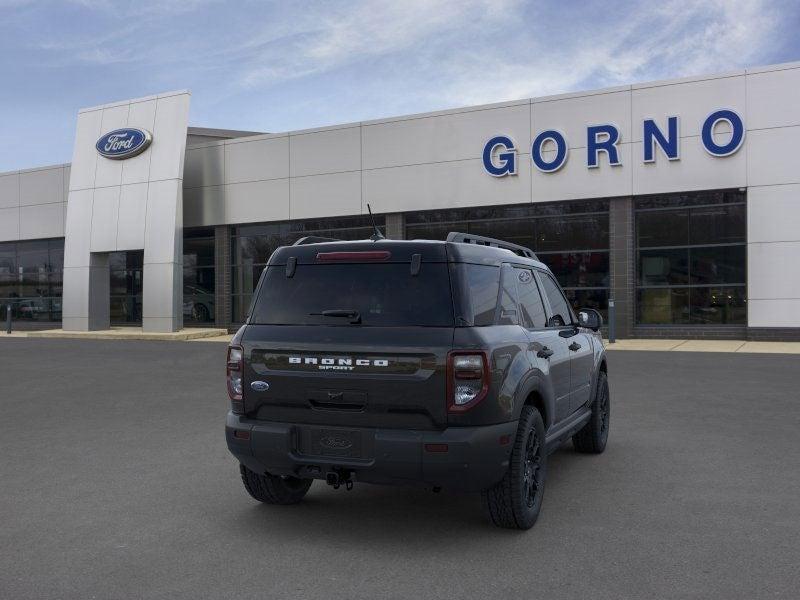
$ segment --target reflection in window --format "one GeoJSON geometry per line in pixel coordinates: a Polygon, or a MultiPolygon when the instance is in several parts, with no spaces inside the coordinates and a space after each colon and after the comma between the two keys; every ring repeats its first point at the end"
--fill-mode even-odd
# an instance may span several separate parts
{"type": "Polygon", "coordinates": [[[562,326],[567,325],[573,322],[568,305],[558,286],[551,276],[544,272],[540,272],[541,279],[543,286],[543,290],[550,304],[551,316],[552,321],[550,326],[562,326]]]}
{"type": "Polygon", "coordinates": [[[498,290],[500,274],[500,270],[494,266],[466,264],[459,266],[463,273],[467,288],[467,300],[471,307],[471,314],[465,315],[468,322],[475,326],[494,325],[495,315],[498,299],[498,290]]]}
{"type": "Polygon", "coordinates": [[[514,269],[517,273],[517,285],[520,308],[522,312],[522,324],[527,328],[543,328],[546,324],[546,313],[536,280],[531,270],[527,269],[514,269]]]}
{"type": "Polygon", "coordinates": [[[653,196],[635,199],[637,262],[637,323],[644,324],[717,325],[746,323],[746,194],[738,191],[719,191],[653,196]]]}

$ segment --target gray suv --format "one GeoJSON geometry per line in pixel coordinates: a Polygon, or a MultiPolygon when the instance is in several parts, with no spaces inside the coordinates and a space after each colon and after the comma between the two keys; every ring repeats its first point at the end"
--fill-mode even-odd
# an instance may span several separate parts
{"type": "Polygon", "coordinates": [[[605,449],[609,428],[610,405],[605,352],[600,333],[601,316],[591,308],[574,313],[550,270],[527,248],[489,238],[451,232],[446,241],[393,241],[374,236],[371,240],[347,241],[306,238],[273,253],[259,280],[245,325],[235,334],[227,353],[227,383],[230,405],[226,426],[227,445],[239,462],[244,486],[253,498],[269,504],[293,504],[303,499],[314,479],[350,489],[355,481],[382,484],[422,484],[436,491],[442,488],[480,492],[488,520],[501,527],[528,529],[535,523],[541,507],[549,454],[570,437],[579,452],[600,453],[605,449]]]}

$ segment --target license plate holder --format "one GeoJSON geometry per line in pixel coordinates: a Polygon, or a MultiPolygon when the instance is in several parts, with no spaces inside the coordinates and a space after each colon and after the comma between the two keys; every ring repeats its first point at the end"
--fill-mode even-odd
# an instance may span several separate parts
{"type": "Polygon", "coordinates": [[[363,458],[363,435],[361,431],[355,430],[320,428],[313,428],[308,431],[306,452],[311,455],[318,456],[348,458],[363,458]]]}

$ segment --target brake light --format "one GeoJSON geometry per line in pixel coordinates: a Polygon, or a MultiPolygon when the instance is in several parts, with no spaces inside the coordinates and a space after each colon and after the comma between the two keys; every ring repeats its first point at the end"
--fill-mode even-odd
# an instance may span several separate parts
{"type": "Polygon", "coordinates": [[[315,258],[319,261],[374,261],[388,260],[392,254],[388,251],[341,251],[339,252],[322,252],[317,254],[315,258]]]}
{"type": "Polygon", "coordinates": [[[226,372],[228,394],[231,401],[231,408],[234,413],[243,413],[242,389],[243,369],[243,350],[241,346],[229,346],[227,351],[226,372]]]}
{"type": "Polygon", "coordinates": [[[447,393],[448,411],[453,412],[462,412],[471,408],[482,400],[487,395],[490,382],[490,374],[488,357],[485,351],[453,351],[448,354],[447,373],[447,379],[448,389],[447,393]]]}

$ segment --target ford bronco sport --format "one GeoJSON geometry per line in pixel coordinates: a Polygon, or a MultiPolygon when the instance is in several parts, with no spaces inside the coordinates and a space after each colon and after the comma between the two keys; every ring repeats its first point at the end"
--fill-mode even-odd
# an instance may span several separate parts
{"type": "Polygon", "coordinates": [[[542,503],[548,454],[570,437],[577,451],[596,454],[604,451],[609,429],[610,403],[605,352],[600,334],[601,316],[590,308],[574,314],[551,271],[527,248],[484,237],[451,232],[446,241],[372,239],[345,242],[309,237],[273,252],[260,278],[246,322],[233,338],[227,355],[227,386],[231,403],[226,425],[227,445],[239,462],[244,488],[257,500],[274,505],[300,502],[315,478],[350,489],[355,481],[384,484],[423,484],[437,491],[441,488],[480,492],[487,517],[497,526],[527,529],[535,523],[542,503]]]}

